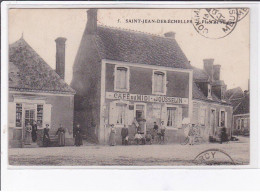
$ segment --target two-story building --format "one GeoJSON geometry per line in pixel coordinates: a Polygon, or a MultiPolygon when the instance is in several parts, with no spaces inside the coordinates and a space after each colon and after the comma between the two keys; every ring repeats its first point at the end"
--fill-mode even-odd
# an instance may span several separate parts
{"type": "Polygon", "coordinates": [[[114,124],[118,131],[117,140],[120,141],[120,130],[125,124],[129,129],[130,133],[135,133],[135,122],[138,122],[141,128],[144,133],[153,127],[155,121],[158,125],[163,120],[167,129],[166,133],[171,142],[180,142],[180,138],[184,136],[182,125],[182,119],[192,117],[192,70],[189,62],[176,41],[173,32],[166,33],[165,37],[139,32],[108,27],[97,25],[97,9],[90,9],[87,13],[88,20],[76,58],[73,69],[73,79],[71,84],[72,88],[76,90],[75,103],[75,122],[79,122],[84,130],[90,130],[92,124],[96,125],[96,134],[100,143],[107,143],[109,138],[109,125],[114,124]]]}
{"type": "Polygon", "coordinates": [[[76,91],[75,102],[75,121],[80,123],[88,136],[97,136],[100,143],[107,143],[109,136],[109,126],[113,123],[118,130],[117,137],[120,142],[120,130],[125,124],[129,129],[130,133],[134,134],[136,129],[134,123],[138,122],[143,132],[153,128],[154,121],[159,125],[163,120],[167,128],[166,133],[169,142],[176,143],[180,143],[185,137],[184,129],[182,127],[182,120],[188,120],[192,123],[201,125],[201,133],[205,140],[213,139],[217,139],[221,128],[226,127],[229,137],[232,121],[232,107],[225,98],[226,85],[220,78],[220,65],[213,65],[214,59],[208,59],[204,60],[204,70],[192,67],[175,39],[175,33],[171,32],[165,33],[164,37],[145,33],[97,25],[97,9],[90,9],[87,13],[88,20],[76,58],[73,69],[73,79],[71,85],[76,91]],[[92,125],[96,127],[94,132],[92,125]]]}

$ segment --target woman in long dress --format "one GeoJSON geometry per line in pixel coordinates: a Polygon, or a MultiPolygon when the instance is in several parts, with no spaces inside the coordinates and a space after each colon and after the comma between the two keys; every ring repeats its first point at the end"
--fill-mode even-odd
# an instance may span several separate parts
{"type": "Polygon", "coordinates": [[[49,124],[46,124],[46,128],[44,128],[43,135],[43,146],[45,147],[49,147],[50,142],[49,129],[49,124]]]}
{"type": "Polygon", "coordinates": [[[35,121],[33,121],[32,130],[32,134],[31,132],[32,137],[32,141],[35,142],[36,142],[37,138],[37,122],[35,121]]]}
{"type": "Polygon", "coordinates": [[[112,124],[110,128],[110,136],[109,141],[110,139],[109,143],[110,141],[110,146],[115,146],[116,144],[116,136],[115,138],[116,133],[116,129],[114,128],[114,124],[112,124]]]}
{"type": "Polygon", "coordinates": [[[82,145],[82,138],[81,129],[79,124],[77,124],[77,125],[74,131],[76,132],[74,132],[75,134],[75,145],[78,146],[82,145]]]}
{"type": "Polygon", "coordinates": [[[58,142],[59,146],[65,146],[65,130],[60,123],[60,126],[57,131],[56,134],[57,136],[58,134],[58,142]]]}
{"type": "Polygon", "coordinates": [[[25,130],[25,145],[30,145],[31,143],[31,139],[32,125],[31,127],[30,123],[27,123],[25,130]]]}

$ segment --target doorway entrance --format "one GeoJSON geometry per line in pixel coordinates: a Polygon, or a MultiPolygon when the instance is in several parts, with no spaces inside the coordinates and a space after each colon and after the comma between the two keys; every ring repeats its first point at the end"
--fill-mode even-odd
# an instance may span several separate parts
{"type": "Polygon", "coordinates": [[[26,127],[28,123],[31,125],[32,125],[34,120],[35,120],[35,109],[25,109],[24,123],[24,127],[22,137],[23,135],[23,141],[25,141],[25,133],[26,127]]]}
{"type": "Polygon", "coordinates": [[[136,120],[138,123],[142,134],[145,134],[146,132],[146,104],[142,103],[139,103],[135,104],[135,114],[136,120]]]}
{"type": "Polygon", "coordinates": [[[216,110],[215,109],[211,109],[210,114],[210,136],[215,136],[216,134],[216,110]]]}

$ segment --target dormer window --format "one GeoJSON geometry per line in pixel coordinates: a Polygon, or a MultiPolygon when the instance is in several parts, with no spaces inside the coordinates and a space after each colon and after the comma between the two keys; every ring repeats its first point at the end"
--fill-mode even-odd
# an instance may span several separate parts
{"type": "Polygon", "coordinates": [[[114,86],[115,85],[114,89],[115,91],[119,91],[128,92],[129,90],[129,69],[128,67],[116,66],[115,71],[115,82],[114,86]]]}
{"type": "Polygon", "coordinates": [[[153,90],[152,92],[153,94],[166,95],[166,72],[154,70],[153,73],[153,84],[152,88],[153,90]]]}
{"type": "Polygon", "coordinates": [[[212,97],[212,89],[211,84],[208,84],[208,96],[207,96],[210,100],[212,97]]]}

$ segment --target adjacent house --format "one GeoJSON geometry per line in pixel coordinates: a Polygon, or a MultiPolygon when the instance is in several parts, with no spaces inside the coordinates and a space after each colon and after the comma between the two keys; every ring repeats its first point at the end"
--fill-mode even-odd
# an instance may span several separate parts
{"type": "Polygon", "coordinates": [[[193,67],[193,81],[194,79],[193,88],[193,106],[192,123],[199,124],[201,127],[201,136],[206,140],[214,141],[218,139],[222,128],[225,127],[229,138],[231,137],[232,121],[233,108],[230,102],[225,96],[226,90],[226,86],[223,80],[220,80],[220,71],[221,65],[214,65],[214,59],[203,59],[204,65],[204,70],[193,67]]]}
{"type": "Polygon", "coordinates": [[[50,135],[53,136],[61,123],[67,130],[65,137],[67,145],[73,145],[73,140],[72,131],[73,125],[74,97],[75,91],[64,81],[65,61],[65,38],[56,38],[56,45],[57,50],[56,57],[56,72],[45,62],[23,38],[22,38],[9,46],[9,126],[9,147],[24,147],[24,137],[26,124],[36,121],[38,126],[38,135],[37,142],[32,146],[36,147],[42,145],[42,135],[43,129],[48,123],[50,126],[50,135]]]}
{"type": "Polygon", "coordinates": [[[236,88],[234,88],[227,91],[226,95],[229,99],[233,106],[233,134],[236,135],[249,135],[250,131],[250,92],[246,90],[245,89],[244,93],[240,87],[236,88]]]}
{"type": "Polygon", "coordinates": [[[164,37],[140,32],[97,25],[97,9],[90,9],[87,13],[88,20],[86,26],[75,61],[73,69],[73,79],[71,83],[71,87],[76,90],[75,103],[75,122],[80,123],[86,134],[97,136],[99,143],[107,143],[109,139],[110,125],[114,124],[117,129],[117,141],[120,142],[120,131],[123,126],[128,126],[131,135],[135,133],[135,123],[137,122],[141,128],[144,134],[153,127],[154,121],[158,124],[163,120],[167,128],[166,133],[169,142],[176,143],[180,143],[185,137],[184,129],[182,127],[182,120],[188,119],[197,124],[201,124],[204,129],[201,133],[207,140],[211,137],[217,139],[221,127],[226,127],[230,135],[232,120],[232,106],[224,97],[226,86],[223,81],[219,79],[220,73],[220,65],[213,65],[213,59],[204,60],[204,70],[197,69],[192,67],[175,39],[175,32],[167,32],[164,37]],[[96,126],[94,131],[92,126],[96,126]]]}

